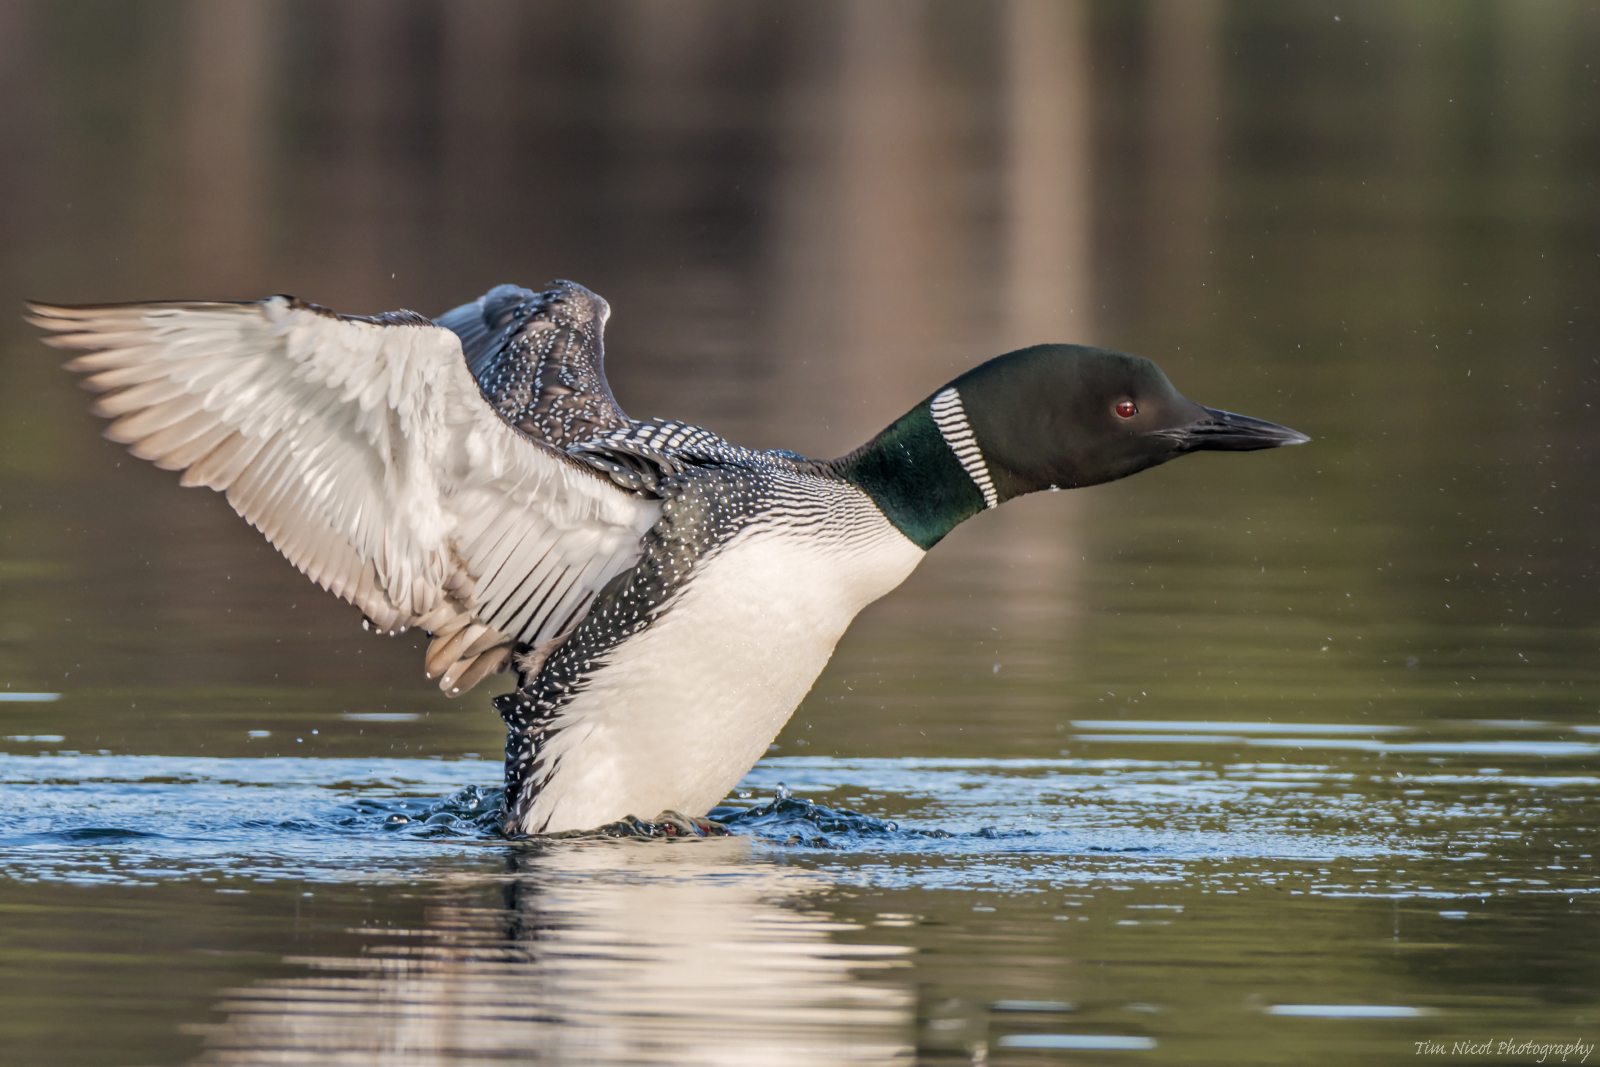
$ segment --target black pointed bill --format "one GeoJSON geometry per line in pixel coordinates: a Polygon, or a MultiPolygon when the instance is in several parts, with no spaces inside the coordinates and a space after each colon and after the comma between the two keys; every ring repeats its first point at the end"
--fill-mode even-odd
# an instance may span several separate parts
{"type": "Polygon", "coordinates": [[[1307,435],[1278,424],[1215,409],[1202,408],[1206,415],[1201,421],[1180,427],[1156,431],[1151,435],[1166,437],[1176,442],[1182,451],[1213,450],[1248,451],[1305,443],[1311,440],[1307,435]]]}

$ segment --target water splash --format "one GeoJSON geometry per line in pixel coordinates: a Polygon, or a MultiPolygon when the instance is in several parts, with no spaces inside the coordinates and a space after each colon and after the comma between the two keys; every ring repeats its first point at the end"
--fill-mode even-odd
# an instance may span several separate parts
{"type": "Polygon", "coordinates": [[[502,827],[504,788],[468,785],[418,811],[412,809],[424,802],[404,799],[389,802],[357,801],[349,806],[359,812],[359,817],[382,816],[381,826],[385,830],[416,838],[503,838],[502,827]]]}
{"type": "Polygon", "coordinates": [[[1585,763],[1500,751],[1490,767],[1454,766],[1443,757],[1372,759],[1318,751],[1291,762],[1108,758],[769,758],[752,771],[741,788],[769,800],[719,807],[708,820],[672,814],[626,818],[592,831],[533,839],[506,836],[501,829],[504,799],[491,761],[0,755],[0,878],[93,883],[210,879],[230,882],[407,880],[481,863],[486,856],[625,838],[669,841],[731,835],[761,850],[796,853],[841,883],[1039,892],[1045,887],[1193,881],[1222,894],[1260,886],[1292,895],[1482,900],[1509,894],[1572,897],[1594,893],[1583,817],[1596,780],[1585,763]],[[1574,850],[1572,863],[1533,862],[1544,847],[1574,850]]]}
{"type": "Polygon", "coordinates": [[[899,838],[944,839],[953,835],[941,830],[903,829],[895,822],[874,817],[845,808],[830,808],[808,799],[796,797],[780,782],[771,801],[748,808],[726,805],[714,808],[708,816],[735,834],[746,834],[776,844],[828,849],[847,848],[871,841],[880,843],[885,839],[899,838]]]}

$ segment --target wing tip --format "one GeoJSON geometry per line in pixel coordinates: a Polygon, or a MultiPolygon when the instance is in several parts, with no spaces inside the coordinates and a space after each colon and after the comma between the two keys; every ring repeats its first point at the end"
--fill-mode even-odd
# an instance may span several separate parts
{"type": "MultiPolygon", "coordinates": [[[[24,321],[38,328],[59,331],[88,327],[93,330],[97,322],[116,317],[119,313],[136,312],[140,314],[167,311],[240,310],[261,306],[262,300],[217,301],[173,300],[110,302],[76,304],[56,303],[24,298],[22,305],[25,310],[24,321]]],[[[51,339],[43,338],[44,343],[52,343],[51,339]]]]}
{"type": "Polygon", "coordinates": [[[440,680],[440,689],[449,697],[457,697],[471,690],[488,675],[505,670],[512,659],[512,648],[508,643],[494,647],[475,656],[465,656],[452,665],[440,680]]]}
{"type": "MultiPolygon", "coordinates": [[[[22,317],[25,322],[38,328],[52,330],[64,330],[70,328],[78,319],[73,313],[76,309],[68,305],[59,305],[37,300],[27,299],[21,302],[25,312],[22,317]]],[[[45,343],[51,343],[51,338],[45,338],[45,343]]]]}

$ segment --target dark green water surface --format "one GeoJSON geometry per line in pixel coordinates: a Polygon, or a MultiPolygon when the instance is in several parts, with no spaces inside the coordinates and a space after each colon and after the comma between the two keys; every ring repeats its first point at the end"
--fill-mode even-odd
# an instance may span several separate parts
{"type": "Polygon", "coordinates": [[[1600,13],[1592,3],[733,3],[0,3],[0,1062],[7,1064],[883,1064],[1579,1062],[1600,1039],[1600,532],[1600,13]],[[752,809],[727,838],[507,841],[479,828],[500,776],[499,678],[453,702],[423,680],[419,638],[365,635],[356,612],[309,585],[213,494],[187,490],[100,438],[84,398],[16,314],[21,303],[294,294],[347,312],[442,311],[504,280],[536,285],[553,276],[580,280],[612,301],[607,369],[627,411],[693,420],[746,444],[841,455],[976,361],[1037,340],[1083,341],[1152,356],[1191,399],[1295,426],[1315,441],[1273,453],[1196,455],[1111,486],[1026,498],[961,526],[897,592],[863,612],[802,707],[729,804],[752,809]]]}

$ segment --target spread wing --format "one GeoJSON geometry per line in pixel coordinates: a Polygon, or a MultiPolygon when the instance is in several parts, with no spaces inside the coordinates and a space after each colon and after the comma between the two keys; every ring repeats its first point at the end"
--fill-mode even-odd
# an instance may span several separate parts
{"type": "Polygon", "coordinates": [[[443,314],[436,322],[459,335],[467,365],[486,399],[507,423],[561,450],[633,424],[616,403],[603,372],[603,332],[610,308],[600,296],[575,283],[557,280],[539,294],[510,284],[497,287],[478,300],[443,314]]]}
{"type": "MultiPolygon", "coordinates": [[[[521,432],[486,404],[454,333],[408,311],[356,319],[282,296],[247,303],[173,303],[65,307],[31,305],[33,323],[55,332],[50,345],[87,352],[68,363],[100,397],[95,412],[114,420],[105,433],[163,468],[183,471],[182,483],[216,489],[310,579],[356,605],[381,631],[420,626],[434,634],[427,667],[447,693],[460,693],[508,662],[513,650],[551,648],[581,619],[600,588],[639,559],[641,538],[660,515],[660,501],[629,493],[549,443],[560,439],[521,432]]],[[[593,337],[596,374],[603,313],[567,328],[573,337],[593,337]]]]}

